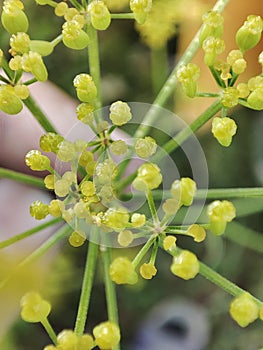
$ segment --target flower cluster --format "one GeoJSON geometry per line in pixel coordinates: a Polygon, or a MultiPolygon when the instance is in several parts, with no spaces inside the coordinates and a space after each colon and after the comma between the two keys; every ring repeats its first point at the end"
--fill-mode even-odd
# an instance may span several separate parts
{"type": "MultiPolygon", "coordinates": [[[[79,336],[73,330],[64,330],[59,333],[54,340],[56,345],[49,345],[44,348],[44,350],[67,350],[71,349],[78,350],[89,350],[93,349],[97,346],[100,350],[106,350],[114,348],[120,342],[120,331],[118,326],[114,323],[110,321],[106,321],[96,325],[93,329],[93,335],[86,333],[79,336]]],[[[51,306],[49,302],[43,299],[39,293],[35,292],[29,292],[21,298],[21,316],[24,321],[34,323],[41,322],[45,327],[48,322],[47,318],[51,311],[51,306]]]]}

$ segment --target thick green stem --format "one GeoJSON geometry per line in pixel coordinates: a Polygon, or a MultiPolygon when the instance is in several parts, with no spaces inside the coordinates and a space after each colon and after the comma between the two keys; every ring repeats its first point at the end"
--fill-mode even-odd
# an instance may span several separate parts
{"type": "Polygon", "coordinates": [[[32,96],[29,96],[27,99],[23,100],[24,103],[38,122],[43,128],[46,132],[50,132],[57,133],[56,129],[55,128],[43,112],[35,101],[32,96]]]}
{"type": "Polygon", "coordinates": [[[76,320],[75,327],[75,332],[78,336],[82,335],[84,331],[87,318],[88,311],[91,293],[96,264],[98,249],[98,245],[92,242],[89,242],[89,245],[84,274],[81,291],[81,293],[76,320]]]}
{"type": "Polygon", "coordinates": [[[88,48],[88,53],[89,65],[90,73],[93,79],[97,89],[97,96],[95,104],[95,109],[100,109],[101,107],[101,85],[100,68],[99,49],[98,40],[98,36],[97,32],[92,26],[88,26],[87,31],[90,38],[90,42],[88,48]]]}
{"type": "Polygon", "coordinates": [[[16,235],[8,239],[1,242],[0,243],[0,249],[2,249],[11,245],[28,237],[45,229],[62,221],[62,218],[56,218],[54,219],[37,226],[22,233],[16,235]]]}
{"type": "MultiPolygon", "coordinates": [[[[229,188],[207,189],[200,189],[196,191],[194,198],[199,199],[207,198],[208,199],[216,199],[239,198],[244,198],[263,197],[263,187],[256,187],[254,188],[229,188]]],[[[170,190],[156,190],[152,191],[153,200],[160,200],[171,197],[171,193],[170,190]]],[[[128,200],[132,197],[136,198],[137,197],[143,197],[146,195],[142,192],[137,192],[132,194],[122,194],[120,198],[123,200],[128,200]]]]}
{"type": "MultiPolygon", "coordinates": [[[[116,289],[114,284],[110,277],[109,272],[111,261],[111,251],[109,247],[101,247],[101,252],[103,264],[104,275],[105,291],[106,295],[107,307],[108,317],[110,321],[115,323],[117,325],[119,324],[118,315],[117,298],[116,293],[116,289]]],[[[112,350],[118,350],[120,349],[120,345],[119,344],[112,350]]]]}
{"type": "Polygon", "coordinates": [[[26,184],[38,187],[44,189],[46,188],[44,183],[43,179],[39,178],[34,176],[28,175],[11,170],[3,168],[0,167],[0,178],[5,178],[9,179],[26,184]]]}
{"type": "Polygon", "coordinates": [[[156,95],[160,90],[168,76],[169,75],[168,58],[166,46],[160,49],[152,49],[151,52],[151,74],[152,86],[154,95],[156,95]]]}
{"type": "Polygon", "coordinates": [[[45,329],[48,334],[50,338],[56,346],[57,344],[57,337],[55,332],[48,319],[46,317],[45,319],[41,321],[41,323],[45,329]]]}

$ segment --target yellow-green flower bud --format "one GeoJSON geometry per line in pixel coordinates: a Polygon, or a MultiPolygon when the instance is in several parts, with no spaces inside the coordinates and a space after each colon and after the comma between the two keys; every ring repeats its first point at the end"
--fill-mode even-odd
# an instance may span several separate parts
{"type": "Polygon", "coordinates": [[[236,210],[234,206],[230,201],[225,200],[221,201],[217,200],[209,204],[207,210],[207,214],[209,218],[210,222],[210,229],[214,234],[219,235],[223,234],[225,230],[227,221],[228,222],[230,222],[235,218],[236,214],[236,210]]]}
{"type": "Polygon", "coordinates": [[[19,97],[15,94],[15,90],[13,86],[9,85],[0,85],[0,110],[8,114],[18,114],[23,109],[23,105],[19,97]]]}
{"type": "Polygon", "coordinates": [[[217,38],[221,38],[221,37],[223,33],[223,27],[224,20],[222,16],[219,12],[215,11],[209,11],[202,16],[203,26],[202,26],[200,34],[199,39],[200,46],[202,46],[203,42],[209,37],[211,36],[217,38]]]}
{"type": "Polygon", "coordinates": [[[133,187],[139,191],[146,191],[151,190],[156,188],[161,184],[162,180],[162,176],[160,170],[160,169],[156,164],[150,163],[146,163],[141,165],[138,169],[137,176],[133,182],[133,187]]]}
{"type": "Polygon", "coordinates": [[[11,53],[13,56],[17,54],[18,53],[23,54],[28,52],[30,48],[30,38],[27,33],[20,32],[16,34],[11,35],[10,42],[11,53]]]}
{"type": "Polygon", "coordinates": [[[93,334],[95,338],[95,341],[100,350],[105,350],[112,349],[116,347],[120,340],[120,332],[119,327],[114,323],[109,321],[98,324],[93,330],[93,334]]]}
{"type": "Polygon", "coordinates": [[[45,320],[49,314],[51,310],[51,306],[49,302],[41,298],[41,297],[38,293],[34,292],[29,292],[22,297],[21,301],[21,305],[22,309],[21,312],[21,316],[24,321],[29,322],[35,323],[36,322],[41,322],[45,320]]]}
{"type": "Polygon", "coordinates": [[[209,37],[203,42],[202,47],[205,53],[205,55],[204,60],[207,66],[213,66],[214,63],[217,55],[221,54],[225,49],[225,42],[221,38],[217,38],[210,36],[212,37],[209,37]]]}
{"type": "Polygon", "coordinates": [[[28,152],[25,157],[25,161],[26,165],[30,167],[31,170],[39,171],[48,170],[50,169],[50,161],[48,157],[44,155],[42,155],[40,151],[36,150],[32,150],[28,152]]]}
{"type": "Polygon", "coordinates": [[[64,45],[72,49],[78,50],[82,50],[88,46],[90,40],[88,34],[82,29],[80,28],[82,27],[77,21],[73,20],[67,22],[65,22],[62,27],[62,38],[64,45]]]}
{"type": "Polygon", "coordinates": [[[196,192],[197,187],[195,181],[190,178],[186,177],[184,178],[179,179],[181,180],[176,180],[172,183],[171,190],[172,195],[176,200],[180,202],[180,205],[190,206],[192,204],[194,196],[196,192]]]}
{"type": "Polygon", "coordinates": [[[152,7],[152,0],[130,0],[130,8],[133,13],[134,13],[135,19],[138,23],[138,24],[142,24],[146,21],[148,13],[151,11],[152,7]]]}
{"type": "Polygon", "coordinates": [[[89,74],[81,73],[83,74],[79,74],[73,79],[73,84],[76,89],[77,95],[79,100],[83,102],[94,103],[94,101],[97,95],[97,89],[95,84],[92,78],[89,74]]]}
{"type": "Polygon", "coordinates": [[[88,7],[88,11],[90,15],[91,19],[92,26],[96,29],[99,30],[106,30],[109,26],[111,22],[111,16],[109,11],[107,7],[103,1],[97,0],[91,2],[88,7]]]}
{"type": "Polygon", "coordinates": [[[187,96],[193,98],[196,94],[197,86],[196,82],[199,78],[200,74],[200,69],[196,64],[190,63],[189,64],[180,66],[177,71],[176,75],[178,80],[181,84],[184,91],[187,96]]]}
{"type": "Polygon", "coordinates": [[[232,141],[232,137],[236,134],[237,126],[234,120],[230,118],[226,117],[223,118],[215,117],[212,122],[212,132],[214,136],[222,146],[228,147],[231,143],[232,141]]]}
{"type": "Polygon", "coordinates": [[[112,103],[110,107],[110,114],[109,116],[113,123],[114,124],[118,126],[120,126],[126,124],[132,117],[130,108],[126,102],[119,101],[115,101],[117,102],[112,103]]]}
{"type": "Polygon", "coordinates": [[[146,136],[146,137],[139,139],[136,140],[135,145],[135,151],[138,156],[142,158],[148,158],[153,155],[156,151],[157,147],[156,141],[151,137],[150,136],[146,136]]]}
{"type": "Polygon", "coordinates": [[[261,17],[256,15],[250,15],[244,23],[238,30],[236,34],[236,42],[239,48],[242,52],[244,52],[252,48],[257,45],[260,40],[262,31],[263,29],[263,21],[261,17]]]}
{"type": "Polygon", "coordinates": [[[252,91],[250,95],[248,96],[247,101],[249,107],[255,110],[262,110],[263,108],[263,88],[258,88],[253,91],[252,91]]]}
{"type": "Polygon", "coordinates": [[[41,55],[36,52],[34,52],[30,51],[30,52],[23,55],[22,58],[22,67],[24,71],[28,72],[32,72],[32,73],[35,77],[37,80],[42,82],[46,81],[48,77],[48,73],[45,65],[42,59],[41,55]]]}
{"type": "Polygon", "coordinates": [[[244,293],[240,295],[233,300],[230,305],[230,309],[229,311],[231,316],[241,327],[245,327],[256,320],[258,317],[259,312],[259,308],[256,302],[255,302],[250,294],[246,292],[244,292],[244,293]]]}
{"type": "Polygon", "coordinates": [[[20,32],[26,32],[28,29],[28,20],[26,15],[23,11],[24,6],[22,2],[18,0],[5,0],[4,3],[3,10],[1,15],[1,19],[3,27],[10,33],[13,34],[20,32]]]}
{"type": "Polygon", "coordinates": [[[94,118],[94,106],[88,103],[82,103],[78,105],[76,109],[76,113],[78,120],[86,124],[90,124],[93,122],[94,118]]]}
{"type": "Polygon", "coordinates": [[[145,263],[141,265],[140,270],[140,274],[144,279],[148,279],[149,280],[153,278],[156,275],[157,271],[156,267],[151,263],[145,263]]]}
{"type": "Polygon", "coordinates": [[[239,95],[239,93],[237,89],[233,87],[228,87],[224,89],[222,94],[221,101],[222,105],[227,108],[231,108],[235,107],[238,103],[239,95]]]}
{"type": "Polygon", "coordinates": [[[109,271],[111,279],[117,284],[134,284],[137,282],[138,278],[137,273],[136,273],[132,263],[127,257],[119,257],[114,259],[110,266],[110,271],[109,271]]]}
{"type": "Polygon", "coordinates": [[[49,213],[49,207],[48,205],[41,202],[42,201],[36,200],[38,201],[34,201],[30,206],[30,215],[36,219],[37,220],[41,220],[45,218],[49,213]]]}
{"type": "Polygon", "coordinates": [[[198,274],[199,270],[199,263],[197,258],[195,254],[187,250],[182,250],[180,253],[173,258],[173,262],[170,268],[171,272],[175,275],[186,280],[192,279],[193,278],[198,274]]]}

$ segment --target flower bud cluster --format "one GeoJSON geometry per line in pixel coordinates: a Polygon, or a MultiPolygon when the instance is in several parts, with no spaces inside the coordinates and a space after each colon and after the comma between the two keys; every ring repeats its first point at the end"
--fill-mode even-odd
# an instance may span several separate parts
{"type": "Polygon", "coordinates": [[[138,23],[138,24],[142,24],[146,21],[148,13],[151,11],[152,5],[152,0],[130,0],[130,8],[133,13],[134,13],[135,19],[138,23]]]}

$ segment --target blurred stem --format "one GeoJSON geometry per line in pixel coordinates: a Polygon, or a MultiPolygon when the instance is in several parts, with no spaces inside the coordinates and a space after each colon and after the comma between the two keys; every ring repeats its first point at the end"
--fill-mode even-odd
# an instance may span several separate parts
{"type": "Polygon", "coordinates": [[[87,28],[87,32],[90,38],[90,42],[88,46],[88,56],[90,73],[93,79],[97,89],[97,96],[95,104],[95,109],[100,109],[101,107],[101,84],[100,67],[99,50],[98,39],[98,35],[96,30],[90,25],[87,28]]]}
{"type": "MultiPolygon", "coordinates": [[[[228,293],[235,297],[239,296],[241,294],[246,292],[246,291],[235,284],[221,275],[217,272],[209,267],[205,264],[201,262],[199,262],[200,266],[200,270],[199,273],[204,277],[228,293]]],[[[256,303],[260,306],[262,306],[263,304],[260,300],[253,296],[252,297],[256,303]]]]}
{"type": "MultiPolygon", "coordinates": [[[[200,267],[199,274],[208,279],[208,280],[222,289],[233,296],[236,297],[243,293],[247,292],[247,291],[241,288],[211,268],[209,267],[205,264],[199,261],[200,267]]],[[[176,256],[181,250],[178,246],[176,248],[171,251],[170,249],[168,252],[171,256],[176,256]]],[[[263,304],[260,300],[253,296],[252,297],[256,303],[260,306],[262,306],[263,304]]],[[[160,245],[163,249],[163,239],[160,239],[160,245]]]]}
{"type": "Polygon", "coordinates": [[[81,7],[80,2],[79,4],[77,0],[69,0],[69,1],[76,9],[81,10],[81,7]]]}
{"type": "MultiPolygon", "coordinates": [[[[196,191],[194,198],[199,199],[207,198],[208,199],[215,199],[238,198],[244,198],[263,197],[263,187],[259,188],[255,187],[256,188],[232,188],[204,189],[200,189],[196,191]]],[[[160,200],[171,197],[171,193],[170,190],[156,190],[152,191],[153,200],[160,200]]],[[[125,194],[125,193],[121,195],[121,199],[127,200],[131,198],[131,196],[135,198],[138,197],[143,197],[146,195],[142,192],[137,192],[132,194],[125,194]]]]}
{"type": "Polygon", "coordinates": [[[96,265],[98,249],[98,245],[90,241],[87,256],[84,274],[82,284],[81,293],[76,321],[75,326],[75,333],[80,337],[84,332],[88,311],[91,293],[96,265]]]}
{"type": "Polygon", "coordinates": [[[43,128],[46,132],[50,132],[57,133],[57,131],[55,128],[43,112],[38,105],[31,95],[26,99],[22,101],[24,102],[24,103],[38,122],[43,128]]]}
{"type": "Polygon", "coordinates": [[[17,267],[21,267],[27,264],[32,262],[41,256],[46,252],[59,241],[63,238],[67,236],[72,230],[72,228],[66,224],[64,226],[60,228],[57,232],[48,239],[39,247],[32,253],[25,258],[17,267]]]}
{"type": "Polygon", "coordinates": [[[118,13],[114,14],[111,14],[111,18],[114,19],[134,19],[135,17],[134,18],[134,13],[118,13]]]}
{"type": "Polygon", "coordinates": [[[48,334],[50,338],[56,346],[58,344],[57,339],[56,333],[55,332],[48,319],[46,317],[45,319],[41,321],[41,323],[45,329],[48,334]]]}
{"type": "Polygon", "coordinates": [[[64,219],[61,218],[56,218],[54,219],[37,226],[22,233],[16,235],[8,239],[1,242],[0,243],[0,249],[2,249],[11,245],[32,235],[36,233],[60,222],[64,219]]]}
{"type": "Polygon", "coordinates": [[[151,75],[153,94],[156,95],[160,90],[168,76],[169,72],[168,61],[167,49],[165,45],[163,48],[157,49],[151,49],[150,54],[151,52],[151,75]]]}
{"type": "MultiPolygon", "coordinates": [[[[148,132],[150,128],[155,122],[158,117],[159,110],[155,107],[158,106],[163,107],[168,99],[174,91],[177,83],[177,70],[181,65],[185,65],[189,63],[192,59],[199,48],[199,37],[201,29],[200,28],[176,65],[165,83],[157,96],[148,112],[145,116],[141,124],[138,128],[135,133],[134,138],[141,138],[145,136],[148,132]]],[[[221,13],[229,1],[230,0],[218,0],[214,6],[212,10],[221,13]]]]}
{"type": "MultiPolygon", "coordinates": [[[[108,317],[110,321],[116,323],[114,324],[119,325],[118,314],[117,300],[116,293],[116,289],[114,284],[110,277],[109,273],[111,261],[111,249],[108,247],[103,247],[105,246],[101,247],[101,253],[103,265],[104,275],[105,289],[107,305],[108,317]]],[[[120,350],[120,346],[119,344],[112,350],[120,350]]]]}
{"type": "Polygon", "coordinates": [[[46,189],[43,179],[33,176],[24,174],[22,173],[0,167],[0,178],[5,178],[9,179],[26,184],[35,186],[41,188],[46,189]]]}

